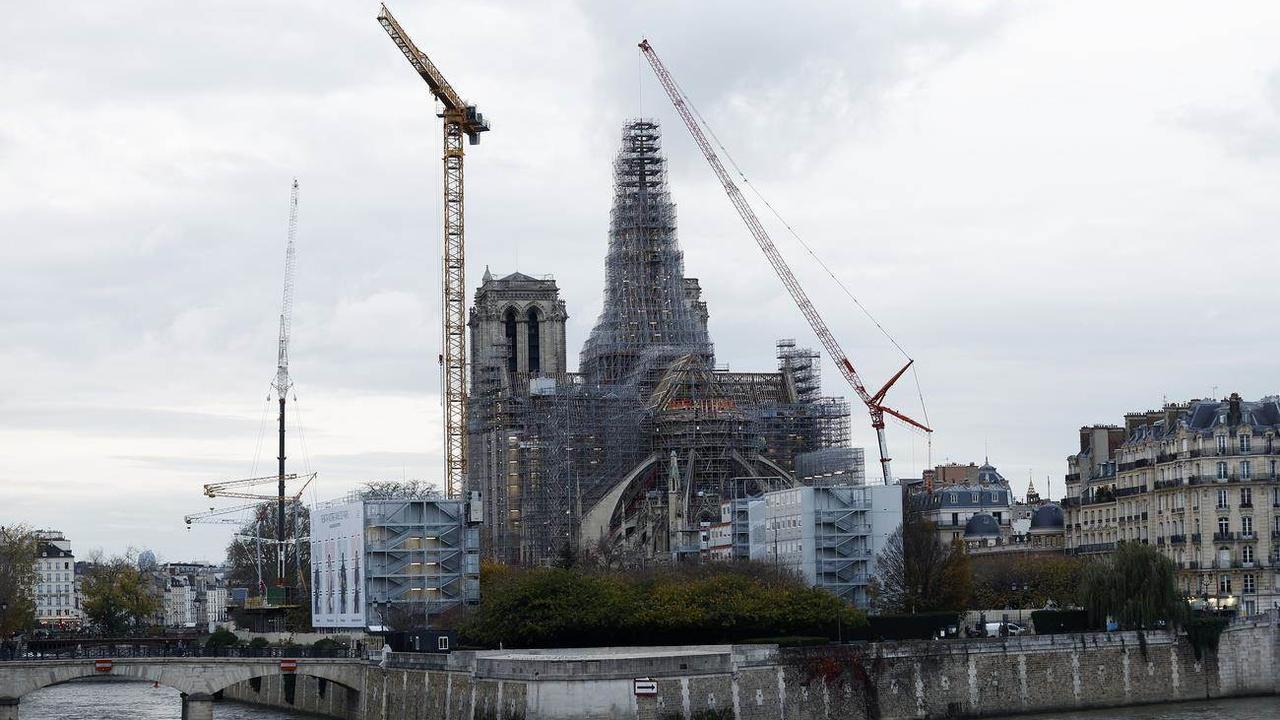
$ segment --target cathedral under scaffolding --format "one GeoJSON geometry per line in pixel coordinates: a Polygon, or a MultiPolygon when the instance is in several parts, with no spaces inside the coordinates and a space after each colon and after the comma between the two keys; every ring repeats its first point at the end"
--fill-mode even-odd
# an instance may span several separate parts
{"type": "Polygon", "coordinates": [[[668,562],[699,551],[701,523],[720,521],[722,503],[797,484],[797,466],[821,468],[800,477],[834,477],[861,482],[861,454],[849,451],[849,409],[844,399],[821,396],[819,354],[787,340],[778,340],[776,372],[732,372],[717,366],[707,328],[708,312],[697,279],[685,277],[657,121],[641,119],[626,122],[614,167],[615,193],[611,217],[603,309],[580,354],[579,372],[566,368],[565,307],[554,279],[517,273],[496,279],[487,270],[469,317],[472,367],[468,422],[468,489],[483,493],[485,512],[482,546],[487,555],[501,562],[542,565],[583,551],[644,562],[668,562]]]}

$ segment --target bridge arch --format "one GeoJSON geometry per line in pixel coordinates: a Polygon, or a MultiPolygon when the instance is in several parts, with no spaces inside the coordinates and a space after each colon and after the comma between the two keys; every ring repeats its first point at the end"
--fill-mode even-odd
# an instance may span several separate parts
{"type": "MultiPolygon", "coordinates": [[[[363,690],[364,667],[360,661],[315,659],[300,659],[296,673],[281,672],[278,658],[149,658],[145,659],[115,659],[110,672],[111,676],[161,684],[181,692],[185,703],[200,705],[199,709],[184,715],[194,720],[210,716],[203,713],[206,705],[211,715],[212,697],[233,686],[257,678],[288,675],[317,678],[345,689],[348,704],[358,702],[363,690]]],[[[85,678],[102,676],[93,659],[4,663],[0,675],[0,720],[14,718],[22,698],[38,690],[85,678]]]]}

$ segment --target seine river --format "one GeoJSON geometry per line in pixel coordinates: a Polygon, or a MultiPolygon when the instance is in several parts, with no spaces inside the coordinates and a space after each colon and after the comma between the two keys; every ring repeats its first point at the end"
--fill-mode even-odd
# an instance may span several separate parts
{"type": "MultiPolygon", "coordinates": [[[[162,686],[157,688],[147,683],[71,683],[42,689],[23,698],[19,710],[19,720],[179,720],[181,716],[181,701],[178,691],[162,686]]],[[[316,716],[265,709],[227,702],[215,703],[215,720],[299,720],[316,716]]]]}
{"type": "MultiPolygon", "coordinates": [[[[144,683],[72,683],[44,689],[24,698],[20,710],[20,720],[178,720],[180,716],[180,700],[177,691],[144,683]]],[[[1040,720],[1202,720],[1215,717],[1236,720],[1275,720],[1280,717],[1280,697],[1269,697],[1149,706],[1113,710],[1029,716],[1040,720]]],[[[298,720],[314,716],[263,709],[232,703],[217,703],[214,716],[218,720],[298,720]]]]}

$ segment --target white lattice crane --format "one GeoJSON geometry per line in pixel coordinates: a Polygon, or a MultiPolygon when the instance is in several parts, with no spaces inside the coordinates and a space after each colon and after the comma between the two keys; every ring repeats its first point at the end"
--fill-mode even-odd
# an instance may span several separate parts
{"type": "Polygon", "coordinates": [[[466,475],[466,378],[465,253],[463,199],[463,135],[473,145],[478,144],[481,133],[489,130],[489,124],[474,106],[463,101],[426,54],[414,44],[384,4],[376,18],[443,107],[439,115],[443,120],[444,214],[443,295],[443,350],[441,357],[444,390],[445,480],[447,497],[457,497],[466,475]]]}
{"type": "Polygon", "coordinates": [[[931,428],[884,404],[887,392],[912,365],[910,360],[874,394],[867,390],[855,368],[820,315],[723,164],[687,103],[678,85],[646,39],[638,45],[700,150],[720,181],[730,200],[823,346],[849,384],[868,409],[877,438],[884,483],[891,484],[890,458],[884,433],[886,413],[925,432],[932,432],[931,428]]]}

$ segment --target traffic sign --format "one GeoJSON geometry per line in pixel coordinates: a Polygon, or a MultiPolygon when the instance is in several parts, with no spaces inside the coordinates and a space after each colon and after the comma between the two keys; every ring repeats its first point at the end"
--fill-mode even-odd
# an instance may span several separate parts
{"type": "Polygon", "coordinates": [[[95,662],[95,670],[98,672],[111,672],[113,668],[113,660],[109,659],[97,659],[95,662]]]}
{"type": "Polygon", "coordinates": [[[656,681],[650,678],[637,678],[633,680],[633,691],[636,696],[652,696],[656,695],[658,690],[656,681]]]}
{"type": "Polygon", "coordinates": [[[298,663],[297,659],[282,659],[279,664],[280,669],[282,672],[291,673],[297,671],[298,663]]]}

